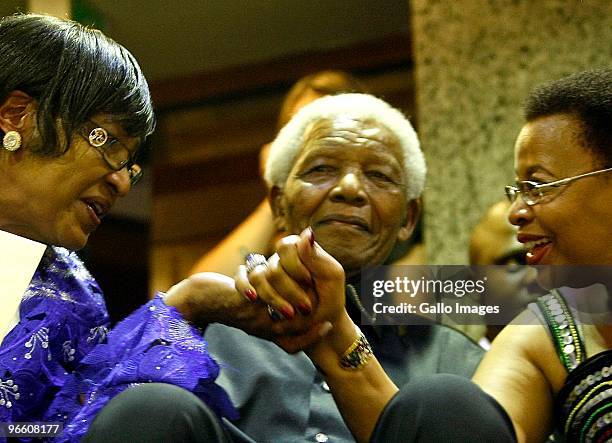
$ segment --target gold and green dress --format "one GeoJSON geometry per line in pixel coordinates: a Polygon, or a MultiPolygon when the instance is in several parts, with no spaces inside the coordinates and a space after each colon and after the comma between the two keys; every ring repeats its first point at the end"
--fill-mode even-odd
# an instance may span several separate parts
{"type": "Polygon", "coordinates": [[[612,442],[612,350],[601,352],[587,359],[580,325],[560,292],[555,290],[537,300],[537,305],[546,322],[552,336],[559,358],[568,372],[566,382],[557,395],[555,401],[555,430],[556,440],[571,442],[612,442]]]}

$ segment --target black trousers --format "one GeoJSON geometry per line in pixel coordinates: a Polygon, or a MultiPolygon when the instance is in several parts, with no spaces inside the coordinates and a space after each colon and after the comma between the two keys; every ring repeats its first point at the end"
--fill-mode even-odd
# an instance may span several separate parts
{"type": "MultiPolygon", "coordinates": [[[[466,378],[447,374],[437,374],[417,379],[404,385],[383,411],[371,438],[372,443],[422,443],[426,442],[461,443],[515,443],[516,439],[511,421],[506,413],[496,401],[466,378]]],[[[219,419],[199,398],[187,391],[172,385],[152,383],[128,389],[109,402],[95,419],[83,442],[95,443],[127,442],[131,443],[158,442],[231,442],[219,419]]]]}
{"type": "Polygon", "coordinates": [[[89,443],[110,443],[117,442],[140,443],[198,443],[211,442],[230,443],[229,438],[215,413],[202,401],[192,393],[173,385],[158,383],[147,383],[127,389],[109,402],[96,417],[83,441],[89,443]]]}
{"type": "Polygon", "coordinates": [[[411,381],[401,389],[386,407],[380,417],[370,441],[377,443],[406,442],[416,443],[427,442],[462,443],[515,443],[516,439],[512,423],[506,412],[496,401],[468,379],[451,374],[436,374],[411,381]]]}

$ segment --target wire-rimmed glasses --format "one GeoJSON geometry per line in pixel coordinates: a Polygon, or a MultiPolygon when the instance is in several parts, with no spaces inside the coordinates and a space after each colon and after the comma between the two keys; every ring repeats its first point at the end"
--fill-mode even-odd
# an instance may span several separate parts
{"type": "Polygon", "coordinates": [[[135,157],[129,149],[117,138],[96,122],[90,121],[83,128],[82,136],[87,140],[89,144],[99,152],[106,163],[113,171],[118,171],[127,167],[131,186],[133,186],[142,178],[143,174],[142,168],[136,162],[135,157]]]}
{"type": "Polygon", "coordinates": [[[547,197],[552,197],[555,190],[576,180],[587,177],[603,173],[612,171],[612,168],[597,170],[562,179],[547,183],[541,183],[533,181],[517,181],[515,186],[505,186],[505,192],[510,202],[514,202],[520,193],[524,202],[530,206],[540,203],[547,197]]]}

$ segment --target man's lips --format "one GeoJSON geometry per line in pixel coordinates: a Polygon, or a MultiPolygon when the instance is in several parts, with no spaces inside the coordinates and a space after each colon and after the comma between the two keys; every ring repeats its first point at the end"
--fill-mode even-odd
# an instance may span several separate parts
{"type": "Polygon", "coordinates": [[[322,225],[335,223],[339,223],[354,226],[362,230],[369,232],[370,228],[366,220],[360,217],[343,215],[337,214],[329,215],[323,218],[316,223],[318,225],[322,225]]]}
{"type": "Polygon", "coordinates": [[[541,264],[545,257],[552,248],[552,240],[548,237],[537,235],[519,233],[517,237],[518,241],[524,244],[527,250],[526,257],[528,265],[532,265],[541,264]]]}

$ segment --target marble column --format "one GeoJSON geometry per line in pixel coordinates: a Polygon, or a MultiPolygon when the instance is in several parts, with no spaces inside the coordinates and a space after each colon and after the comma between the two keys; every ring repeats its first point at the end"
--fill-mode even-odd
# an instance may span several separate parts
{"type": "Polygon", "coordinates": [[[612,0],[411,0],[411,9],[419,132],[429,167],[428,182],[425,194],[425,237],[430,264],[467,264],[467,247],[470,231],[487,207],[503,197],[503,186],[513,180],[513,143],[522,125],[521,105],[529,90],[541,82],[591,67],[612,65],[612,0]]]}

